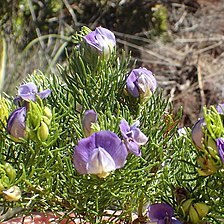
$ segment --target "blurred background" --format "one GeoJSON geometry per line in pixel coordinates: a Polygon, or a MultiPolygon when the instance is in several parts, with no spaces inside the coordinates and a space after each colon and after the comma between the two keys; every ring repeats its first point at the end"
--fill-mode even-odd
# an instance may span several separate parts
{"type": "Polygon", "coordinates": [[[103,0],[82,0],[78,1],[70,0],[1,0],[0,13],[0,91],[11,95],[16,93],[15,87],[20,84],[25,77],[37,68],[47,74],[57,73],[56,63],[66,65],[66,58],[65,49],[69,52],[73,48],[72,37],[83,25],[93,29],[97,26],[102,26],[111,30],[116,34],[118,46],[132,52],[133,60],[137,60],[137,65],[146,67],[155,73],[159,85],[170,99],[174,106],[174,111],[183,106],[183,117],[180,126],[191,126],[201,114],[203,105],[212,105],[224,102],[224,0],[103,0]]]}

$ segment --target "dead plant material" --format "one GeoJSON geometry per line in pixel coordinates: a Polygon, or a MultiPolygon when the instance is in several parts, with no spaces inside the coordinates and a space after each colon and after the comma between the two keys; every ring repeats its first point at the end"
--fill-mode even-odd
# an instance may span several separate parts
{"type": "MultiPolygon", "coordinates": [[[[142,65],[151,69],[155,74],[160,85],[170,97],[176,109],[182,106],[184,115],[181,125],[191,126],[202,114],[202,109],[204,105],[212,105],[224,102],[224,29],[224,1],[217,1],[211,6],[207,0],[207,5],[203,3],[204,5],[197,12],[193,13],[186,12],[186,5],[180,4],[173,4],[169,12],[169,17],[171,26],[168,37],[168,41],[158,40],[145,46],[140,49],[141,55],[142,65]]],[[[198,1],[201,5],[203,1],[198,1]]]]}

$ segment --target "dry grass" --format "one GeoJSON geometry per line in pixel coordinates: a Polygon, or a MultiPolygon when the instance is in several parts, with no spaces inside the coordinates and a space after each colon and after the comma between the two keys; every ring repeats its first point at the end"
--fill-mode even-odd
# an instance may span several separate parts
{"type": "Polygon", "coordinates": [[[152,70],[156,75],[159,84],[169,96],[176,109],[182,106],[184,115],[180,126],[186,125],[191,126],[201,114],[203,106],[224,102],[224,37],[224,1],[213,1],[213,5],[208,1],[204,1],[200,0],[201,6],[196,12],[190,13],[186,5],[174,3],[170,6],[169,13],[170,25],[170,31],[167,37],[168,41],[164,41],[160,39],[153,41],[142,39],[145,44],[141,48],[137,45],[128,43],[120,39],[119,42],[134,49],[140,50],[141,54],[139,60],[141,60],[142,64],[152,70]]]}

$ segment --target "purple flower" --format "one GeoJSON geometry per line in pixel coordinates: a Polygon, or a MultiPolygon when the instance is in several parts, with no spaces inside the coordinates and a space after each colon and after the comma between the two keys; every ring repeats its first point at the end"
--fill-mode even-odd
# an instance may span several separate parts
{"type": "Polygon", "coordinates": [[[26,118],[26,108],[24,107],[20,107],[22,108],[18,108],[11,113],[8,119],[7,124],[7,131],[15,140],[19,140],[19,138],[25,138],[26,136],[26,126],[25,122],[26,118]]]}
{"type": "Polygon", "coordinates": [[[222,104],[218,104],[218,106],[216,108],[219,114],[224,114],[224,103],[222,104]]]}
{"type": "Polygon", "coordinates": [[[136,98],[141,97],[139,98],[145,99],[149,98],[156,89],[157,85],[157,84],[156,80],[151,71],[150,71],[143,67],[141,67],[137,69],[133,69],[129,75],[126,81],[126,85],[128,93],[134,97],[136,98]]]}
{"type": "Polygon", "coordinates": [[[84,132],[85,136],[87,137],[91,135],[93,131],[92,128],[92,124],[96,123],[97,121],[97,115],[95,111],[93,110],[87,110],[84,114],[82,121],[82,125],[84,132]]]}
{"type": "Polygon", "coordinates": [[[216,142],[219,154],[220,157],[223,163],[224,163],[224,138],[218,138],[216,142]]]}
{"type": "Polygon", "coordinates": [[[14,99],[14,103],[17,105],[19,102],[23,100],[28,101],[35,101],[36,99],[36,95],[37,95],[42,99],[48,97],[51,92],[51,90],[47,89],[43,91],[39,92],[38,91],[37,87],[34,83],[30,82],[25,84],[24,84],[19,87],[18,92],[18,96],[14,99]]]}
{"type": "Polygon", "coordinates": [[[94,30],[96,31],[92,31],[85,36],[83,37],[87,44],[94,48],[98,51],[105,56],[109,55],[112,51],[116,44],[116,42],[115,35],[109,30],[105,28],[101,27],[98,27],[94,30]]]}
{"type": "Polygon", "coordinates": [[[110,172],[123,167],[125,163],[128,153],[126,148],[119,137],[115,133],[108,131],[101,131],[95,133],[88,137],[80,140],[77,145],[74,149],[73,158],[73,162],[76,169],[80,174],[94,174],[101,178],[104,178],[108,176],[110,172]]]}
{"type": "Polygon", "coordinates": [[[204,119],[205,118],[200,118],[194,125],[192,129],[191,134],[192,140],[196,147],[200,149],[204,148],[203,147],[203,143],[202,143],[204,135],[202,128],[206,126],[204,119]]]}
{"type": "Polygon", "coordinates": [[[174,211],[172,207],[168,204],[164,203],[155,203],[157,204],[153,204],[148,207],[148,212],[147,214],[150,219],[151,222],[157,222],[157,224],[164,224],[168,223],[175,224],[181,224],[181,222],[177,220],[174,216],[174,211]]]}
{"type": "Polygon", "coordinates": [[[140,130],[138,127],[139,125],[139,121],[136,122],[132,125],[130,127],[126,120],[122,119],[119,126],[120,128],[120,130],[124,140],[124,142],[129,152],[130,152],[137,156],[141,156],[141,151],[139,146],[142,145],[146,144],[146,143],[148,139],[140,130]]]}

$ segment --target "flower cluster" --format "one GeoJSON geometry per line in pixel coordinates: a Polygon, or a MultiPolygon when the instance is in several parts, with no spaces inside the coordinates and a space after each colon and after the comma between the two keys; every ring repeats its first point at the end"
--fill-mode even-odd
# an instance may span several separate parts
{"type": "Polygon", "coordinates": [[[206,176],[210,175],[214,173],[223,166],[224,160],[224,131],[223,127],[224,123],[223,114],[223,105],[221,104],[216,107],[211,107],[211,109],[204,109],[204,117],[200,118],[194,125],[191,132],[192,140],[198,152],[197,162],[199,166],[198,172],[202,176],[206,176]]]}
{"type": "MultiPolygon", "coordinates": [[[[141,131],[138,127],[139,125],[139,120],[130,126],[126,120],[122,119],[119,126],[122,137],[122,139],[119,138],[117,134],[108,130],[100,131],[100,126],[97,122],[97,113],[93,110],[87,110],[84,114],[82,121],[82,123],[84,134],[87,138],[80,140],[74,149],[73,160],[76,170],[81,174],[95,174],[99,177],[104,178],[108,176],[110,172],[120,168],[124,166],[129,152],[137,156],[141,156],[140,146],[145,145],[148,139],[141,131]]],[[[132,69],[126,80],[126,90],[131,97],[138,98],[145,102],[149,99],[154,92],[157,86],[156,80],[151,71],[150,71],[145,68],[132,69]]],[[[111,54],[112,54],[116,44],[115,36],[112,32],[102,27],[98,27],[93,31],[83,37],[86,43],[87,47],[93,48],[100,54],[107,58],[111,54]]]]}
{"type": "Polygon", "coordinates": [[[97,113],[93,110],[87,110],[84,114],[82,121],[83,128],[84,134],[88,138],[81,139],[78,144],[74,149],[73,160],[76,170],[81,174],[94,174],[101,178],[104,178],[108,176],[110,172],[123,167],[125,164],[127,158],[128,152],[135,154],[136,156],[140,156],[141,152],[139,146],[146,144],[148,139],[140,130],[137,126],[139,126],[139,122],[137,122],[130,127],[126,120],[122,119],[120,123],[120,129],[123,139],[123,140],[118,137],[117,134],[107,130],[105,131],[94,131],[93,126],[97,121],[97,113]]]}
{"type": "Polygon", "coordinates": [[[38,93],[37,87],[34,83],[30,82],[20,86],[18,90],[18,96],[14,100],[14,104],[21,106],[15,109],[9,116],[7,123],[7,131],[13,140],[18,142],[23,141],[29,138],[35,139],[36,137],[40,142],[45,141],[48,137],[49,132],[48,127],[50,124],[52,115],[51,111],[48,107],[44,107],[41,100],[47,97],[52,92],[48,89],[38,93]]]}

